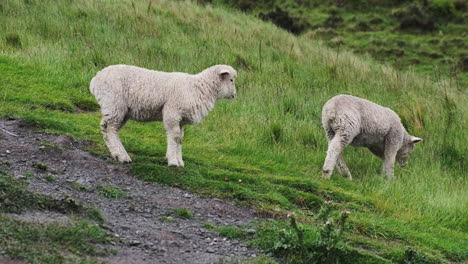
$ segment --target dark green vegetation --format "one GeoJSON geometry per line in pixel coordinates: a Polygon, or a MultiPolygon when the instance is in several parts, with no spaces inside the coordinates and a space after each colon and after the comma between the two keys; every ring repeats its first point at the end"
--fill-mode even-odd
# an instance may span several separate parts
{"type": "MultiPolygon", "coordinates": [[[[188,220],[193,219],[193,213],[189,210],[185,208],[179,208],[177,209],[173,209],[168,212],[168,215],[171,216],[176,217],[181,219],[185,219],[188,220]]],[[[169,217],[166,218],[169,219],[169,217]]]]}
{"type": "MultiPolygon", "coordinates": [[[[128,194],[124,191],[112,186],[107,186],[101,185],[97,187],[96,190],[99,194],[101,196],[108,199],[118,199],[127,198],[128,196],[128,194]]],[[[73,184],[74,188],[76,188],[78,190],[85,190],[78,184],[73,184]]]]}
{"type": "Polygon", "coordinates": [[[71,198],[66,197],[58,200],[50,197],[32,192],[26,189],[27,181],[16,179],[1,169],[0,171],[0,254],[6,254],[12,257],[24,259],[32,263],[98,263],[93,256],[106,255],[110,253],[105,247],[97,247],[96,244],[106,245],[110,240],[108,234],[98,225],[104,221],[100,212],[93,208],[88,207],[71,198]],[[59,212],[67,215],[75,221],[69,225],[58,225],[54,223],[35,223],[5,215],[3,213],[21,213],[29,210],[46,210],[59,212]]]}
{"type": "MultiPolygon", "coordinates": [[[[444,79],[433,80],[407,72],[401,72],[345,51],[336,52],[305,35],[297,36],[241,12],[187,2],[158,0],[148,6],[148,1],[66,1],[9,0],[0,2],[0,117],[25,119],[42,131],[63,134],[94,143],[87,149],[98,156],[109,157],[99,131],[100,114],[94,100],[88,91],[89,82],[97,71],[108,65],[121,63],[168,71],[198,72],[214,64],[232,64],[238,71],[238,100],[219,102],[202,124],[187,128],[184,143],[185,169],[167,168],[165,158],[166,138],[161,123],[129,123],[121,132],[122,141],[132,157],[131,173],[147,181],[182,187],[200,194],[234,200],[239,204],[254,207],[261,213],[284,218],[288,212],[295,212],[298,226],[307,230],[318,230],[313,215],[319,211],[325,201],[332,201],[336,211],[349,210],[348,229],[341,239],[358,253],[347,259],[352,263],[369,255],[368,260],[379,258],[398,263],[408,260],[407,254],[439,263],[468,261],[468,208],[466,140],[468,106],[466,93],[444,79]],[[319,179],[327,145],[320,123],[321,106],[337,93],[348,93],[366,98],[396,110],[409,132],[425,140],[416,149],[407,168],[396,168],[396,180],[388,181],[379,175],[381,162],[364,149],[349,148],[344,152],[355,181],[350,182],[336,175],[329,181],[319,179]]],[[[286,226],[291,230],[289,223],[273,222],[257,235],[272,242],[280,240],[279,232],[286,226]]]]}
{"type": "MultiPolygon", "coordinates": [[[[381,257],[370,254],[359,252],[356,248],[348,246],[343,239],[346,231],[349,231],[347,221],[350,211],[345,211],[337,212],[334,207],[333,203],[328,202],[324,204],[317,214],[311,219],[313,223],[302,224],[298,223],[294,214],[288,214],[289,221],[283,221],[271,222],[267,221],[261,222],[255,222],[246,227],[217,227],[216,230],[222,235],[231,238],[246,240],[253,246],[260,248],[289,263],[327,264],[338,263],[393,263],[381,257]]],[[[401,263],[407,263],[412,260],[404,254],[393,259],[401,263]]]]}
{"type": "Polygon", "coordinates": [[[466,89],[468,85],[468,2],[464,0],[348,0],[304,0],[300,1],[290,0],[211,0],[202,2],[213,2],[235,6],[262,19],[267,20],[296,34],[303,34],[311,39],[320,39],[333,48],[339,47],[353,51],[359,54],[367,53],[384,64],[389,64],[399,69],[412,70],[424,73],[437,81],[442,77],[449,78],[460,89],[466,89]]]}

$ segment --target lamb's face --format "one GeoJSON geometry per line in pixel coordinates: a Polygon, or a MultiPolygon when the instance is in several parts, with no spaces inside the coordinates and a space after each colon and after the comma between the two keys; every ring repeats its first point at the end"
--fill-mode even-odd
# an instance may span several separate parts
{"type": "Polygon", "coordinates": [[[406,140],[404,144],[397,153],[396,159],[401,168],[406,166],[409,159],[416,143],[423,141],[421,140],[423,139],[411,136],[406,140]]]}
{"type": "Polygon", "coordinates": [[[231,68],[232,69],[222,69],[219,74],[221,80],[220,85],[220,91],[217,98],[221,99],[223,98],[232,99],[236,97],[235,78],[236,80],[237,74],[235,70],[231,68]]]}

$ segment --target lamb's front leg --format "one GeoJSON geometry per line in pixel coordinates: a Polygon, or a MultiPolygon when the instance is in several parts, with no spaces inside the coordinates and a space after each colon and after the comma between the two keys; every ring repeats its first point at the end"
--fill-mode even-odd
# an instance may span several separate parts
{"type": "Polygon", "coordinates": [[[164,119],[164,125],[166,130],[167,138],[167,150],[166,157],[168,161],[168,166],[173,166],[178,167],[183,165],[179,164],[178,151],[181,145],[182,141],[182,136],[180,123],[181,122],[173,119],[164,119]]]}
{"type": "Polygon", "coordinates": [[[343,157],[343,153],[341,153],[338,157],[337,161],[337,165],[336,166],[339,172],[342,176],[347,178],[350,180],[352,180],[352,176],[349,169],[346,164],[343,157]]]}
{"type": "Polygon", "coordinates": [[[386,140],[388,141],[385,144],[385,146],[383,156],[383,160],[382,173],[389,179],[393,179],[394,175],[394,166],[398,149],[398,145],[390,140],[386,140]]]}

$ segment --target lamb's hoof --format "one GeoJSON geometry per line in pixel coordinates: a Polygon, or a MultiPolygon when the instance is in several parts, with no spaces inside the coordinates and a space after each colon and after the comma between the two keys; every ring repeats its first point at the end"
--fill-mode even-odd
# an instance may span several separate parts
{"type": "Polygon", "coordinates": [[[132,162],[131,158],[127,155],[116,155],[115,154],[114,159],[123,164],[128,164],[132,162]]]}
{"type": "Polygon", "coordinates": [[[178,161],[179,167],[183,168],[184,166],[184,162],[181,160],[178,161]]]}
{"type": "Polygon", "coordinates": [[[331,171],[329,170],[323,170],[322,174],[322,178],[327,179],[327,180],[331,178],[331,171]]]}
{"type": "Polygon", "coordinates": [[[168,164],[169,167],[179,167],[179,164],[177,160],[173,161],[169,161],[168,164]]]}

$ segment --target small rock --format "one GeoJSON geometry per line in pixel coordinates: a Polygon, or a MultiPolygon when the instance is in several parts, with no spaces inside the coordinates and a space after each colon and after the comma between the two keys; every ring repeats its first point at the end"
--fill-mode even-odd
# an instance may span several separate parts
{"type": "Polygon", "coordinates": [[[172,241],[168,243],[168,246],[171,247],[180,247],[180,243],[176,241],[172,241]]]}
{"type": "Polygon", "coordinates": [[[6,153],[9,154],[12,152],[10,150],[6,150],[6,153]]]}
{"type": "Polygon", "coordinates": [[[167,249],[163,247],[158,247],[157,250],[162,253],[166,253],[167,251],[167,249]]]}
{"type": "Polygon", "coordinates": [[[129,245],[132,246],[138,246],[142,244],[143,243],[137,240],[133,240],[129,242],[129,245]]]}
{"type": "Polygon", "coordinates": [[[209,247],[205,250],[209,253],[215,253],[215,249],[211,247],[209,247]]]}
{"type": "Polygon", "coordinates": [[[148,242],[144,244],[144,248],[148,249],[153,247],[155,245],[153,243],[149,242],[148,242]]]}

